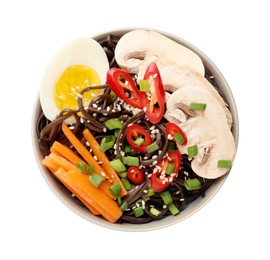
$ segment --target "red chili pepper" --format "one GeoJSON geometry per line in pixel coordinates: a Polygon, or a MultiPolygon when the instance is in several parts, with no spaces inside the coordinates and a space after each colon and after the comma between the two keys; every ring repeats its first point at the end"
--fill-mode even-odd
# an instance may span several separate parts
{"type": "Polygon", "coordinates": [[[150,92],[151,96],[149,101],[148,98],[147,93],[143,92],[141,92],[141,97],[142,95],[144,105],[146,108],[146,115],[150,122],[154,124],[158,123],[161,119],[163,117],[165,104],[165,92],[159,71],[155,63],[153,61],[148,67],[146,71],[144,76],[144,80],[148,80],[150,84],[150,92]]]}
{"type": "MultiPolygon", "coordinates": [[[[184,131],[177,125],[173,123],[170,122],[166,124],[166,130],[165,128],[166,135],[172,134],[171,135],[173,138],[175,134],[179,132],[182,136],[184,139],[183,143],[181,145],[185,146],[187,143],[187,137],[184,131]]],[[[175,141],[174,138],[173,140],[175,141]]]]}
{"type": "Polygon", "coordinates": [[[147,152],[146,147],[153,143],[153,141],[149,133],[142,127],[137,124],[132,124],[126,128],[126,136],[127,140],[132,148],[137,151],[142,153],[146,153],[147,152]],[[134,143],[138,137],[140,137],[144,139],[144,142],[140,145],[139,146],[135,143],[134,143]]]}
{"type": "Polygon", "coordinates": [[[133,166],[129,168],[127,173],[127,177],[132,183],[133,181],[133,183],[138,185],[142,183],[145,178],[145,176],[140,169],[134,166],[133,166]]]}
{"type": "Polygon", "coordinates": [[[157,172],[153,173],[151,177],[150,178],[150,182],[151,186],[156,192],[160,192],[166,189],[171,183],[170,179],[172,176],[172,180],[175,178],[180,168],[181,156],[180,152],[177,150],[175,150],[168,153],[168,156],[160,160],[157,164],[160,168],[157,172]],[[174,163],[175,165],[173,172],[175,174],[171,176],[170,175],[166,175],[165,177],[164,170],[165,172],[168,166],[168,163],[174,163]],[[162,176],[165,178],[160,178],[162,176]]]}
{"type": "Polygon", "coordinates": [[[111,68],[107,73],[107,82],[112,91],[114,91],[116,95],[131,105],[136,108],[142,109],[143,108],[142,99],[141,95],[134,81],[130,75],[130,74],[125,71],[121,70],[117,68],[111,68]]]}

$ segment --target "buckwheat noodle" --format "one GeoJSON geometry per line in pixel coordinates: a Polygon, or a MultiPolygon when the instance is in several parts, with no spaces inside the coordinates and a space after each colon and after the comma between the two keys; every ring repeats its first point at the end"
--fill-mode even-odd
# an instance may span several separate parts
{"type": "MultiPolygon", "coordinates": [[[[62,122],[72,116],[75,120],[72,131],[85,144],[82,132],[85,128],[89,129],[98,141],[105,136],[107,129],[104,122],[111,118],[119,118],[124,124],[117,137],[115,148],[105,152],[110,161],[116,156],[121,160],[125,141],[125,130],[129,124],[139,123],[143,127],[150,133],[152,125],[146,119],[143,111],[134,114],[133,112],[123,108],[120,100],[110,95],[110,90],[107,84],[98,86],[88,87],[82,91],[78,97],[78,109],[74,110],[66,109],[61,112],[56,119],[51,122],[46,118],[40,107],[40,114],[36,123],[36,133],[38,138],[40,150],[43,156],[50,154],[50,148],[55,140],[72,147],[68,140],[62,132],[61,127],[62,122]],[[104,92],[96,97],[87,105],[83,104],[82,98],[85,93],[97,88],[104,92]]],[[[127,222],[137,224],[147,223],[171,215],[167,207],[166,207],[159,193],[149,196],[147,195],[147,191],[150,187],[148,177],[144,182],[139,185],[132,188],[127,195],[122,198],[122,202],[126,201],[129,205],[117,223],[123,223],[127,222]],[[132,209],[141,205],[144,209],[144,215],[141,217],[135,217],[132,209]],[[152,206],[160,211],[160,215],[154,216],[150,211],[152,206]]],[[[193,201],[199,197],[204,197],[207,189],[213,184],[214,180],[208,180],[198,177],[191,168],[190,162],[186,155],[182,155],[181,167],[177,176],[168,188],[172,197],[174,204],[182,211],[193,201]],[[201,189],[192,191],[187,191],[184,187],[184,182],[186,178],[198,178],[201,183],[201,189]]],[[[153,168],[153,161],[159,161],[166,154],[168,147],[168,139],[164,128],[165,119],[154,126],[156,130],[155,140],[162,149],[149,154],[141,154],[134,151],[132,155],[140,158],[140,168],[146,173],[152,174],[153,168]]],[[[115,60],[114,51],[119,38],[114,35],[109,35],[99,41],[105,52],[109,61],[110,67],[118,67],[115,60]]],[[[218,88],[214,78],[209,70],[206,67],[206,77],[212,85],[218,88]]],[[[84,207],[83,203],[68,190],[63,185],[63,187],[75,202],[84,207]]]]}

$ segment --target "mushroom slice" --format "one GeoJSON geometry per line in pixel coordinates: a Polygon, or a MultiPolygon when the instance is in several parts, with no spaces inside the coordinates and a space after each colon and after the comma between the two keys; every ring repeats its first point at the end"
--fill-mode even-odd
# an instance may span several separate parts
{"type": "Polygon", "coordinates": [[[167,103],[178,101],[188,106],[192,102],[206,103],[206,109],[203,111],[196,111],[196,117],[191,117],[179,124],[179,125],[187,135],[188,142],[186,146],[177,146],[181,153],[188,154],[188,147],[194,145],[198,145],[198,155],[193,158],[191,164],[192,168],[197,175],[209,179],[215,179],[227,173],[229,169],[219,168],[217,166],[219,160],[233,160],[236,152],[236,145],[230,128],[228,127],[226,115],[222,106],[209,91],[198,86],[186,86],[185,88],[181,88],[177,90],[168,98],[167,103]],[[205,156],[205,150],[208,149],[208,157],[205,156]]]}
{"type": "Polygon", "coordinates": [[[122,69],[125,69],[129,72],[138,74],[139,70],[139,66],[150,56],[155,56],[158,58],[157,65],[158,63],[161,67],[167,64],[171,64],[180,65],[184,64],[196,71],[202,75],[205,73],[204,66],[199,56],[191,50],[161,34],[153,31],[141,30],[134,30],[127,33],[122,36],[117,44],[115,51],[115,57],[117,62],[122,69]]]}
{"type": "Polygon", "coordinates": [[[231,127],[232,123],[232,117],[227,105],[216,89],[213,86],[206,78],[195,71],[191,69],[184,65],[178,66],[170,65],[165,66],[159,69],[165,90],[172,92],[176,91],[177,89],[192,85],[200,87],[209,91],[214,98],[219,102],[223,109],[225,113],[227,120],[229,128],[231,127]]]}

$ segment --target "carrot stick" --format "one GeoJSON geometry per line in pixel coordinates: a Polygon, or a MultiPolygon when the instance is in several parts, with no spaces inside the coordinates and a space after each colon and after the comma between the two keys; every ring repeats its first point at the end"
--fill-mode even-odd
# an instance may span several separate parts
{"type": "Polygon", "coordinates": [[[105,178],[110,179],[110,178],[97,162],[86,148],[81,142],[72,132],[65,123],[62,123],[62,130],[66,136],[79,153],[84,159],[87,162],[94,165],[94,171],[96,172],[105,178]]]}
{"type": "Polygon", "coordinates": [[[65,158],[74,164],[79,163],[77,162],[84,161],[68,147],[64,145],[57,141],[55,141],[51,147],[51,149],[50,147],[51,152],[56,152],[58,153],[65,158]]]}
{"type": "Polygon", "coordinates": [[[127,194],[127,192],[120,179],[118,175],[112,167],[106,155],[101,150],[100,152],[100,147],[98,143],[95,139],[94,137],[88,129],[83,130],[83,134],[85,138],[88,142],[94,153],[97,157],[99,161],[102,161],[102,167],[105,171],[108,176],[115,182],[118,182],[121,187],[121,191],[120,195],[123,196],[127,194]]]}
{"type": "Polygon", "coordinates": [[[90,205],[96,209],[103,217],[112,223],[115,223],[117,219],[119,219],[122,214],[122,212],[115,201],[109,198],[102,192],[98,189],[93,186],[88,180],[83,177],[83,175],[75,171],[72,170],[64,173],[56,171],[55,175],[60,179],[58,180],[62,181],[75,195],[84,199],[88,206],[90,205]]]}
{"type": "MultiPolygon", "coordinates": [[[[59,167],[63,168],[66,171],[72,170],[77,171],[78,173],[83,175],[87,180],[89,182],[88,177],[89,179],[89,175],[87,175],[87,174],[78,172],[78,171],[76,165],[75,165],[67,160],[63,157],[57,155],[52,152],[51,152],[49,156],[48,156],[54,164],[55,164],[59,167]]],[[[97,188],[101,190],[102,190],[103,193],[110,198],[115,199],[115,198],[111,193],[109,189],[109,187],[112,185],[106,180],[102,182],[102,184],[97,188]]]]}
{"type": "Polygon", "coordinates": [[[54,173],[54,172],[58,170],[59,166],[52,161],[50,157],[49,159],[49,156],[45,156],[45,158],[40,162],[47,167],[50,171],[54,173]]]}
{"type": "Polygon", "coordinates": [[[95,215],[100,215],[100,214],[90,203],[89,205],[89,201],[85,200],[80,194],[76,194],[72,191],[71,190],[69,185],[63,181],[62,177],[66,172],[63,168],[59,167],[57,171],[56,170],[54,174],[66,187],[67,188],[72,192],[73,192],[74,195],[81,200],[82,204],[83,202],[85,206],[95,215]]]}

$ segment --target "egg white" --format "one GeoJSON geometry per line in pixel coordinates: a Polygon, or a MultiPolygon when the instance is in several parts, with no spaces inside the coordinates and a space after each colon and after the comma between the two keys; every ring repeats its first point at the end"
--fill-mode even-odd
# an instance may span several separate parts
{"type": "MultiPolygon", "coordinates": [[[[40,90],[40,101],[43,112],[46,117],[51,121],[52,121],[56,118],[60,111],[57,107],[54,100],[53,94],[55,85],[62,74],[68,67],[76,65],[83,65],[87,66],[91,68],[97,72],[100,78],[102,84],[106,84],[106,75],[109,68],[109,63],[106,55],[103,49],[99,43],[93,39],[89,38],[80,38],[82,39],[77,39],[71,42],[66,45],[59,51],[56,54],[52,59],[47,68],[44,75],[40,90]]],[[[72,120],[68,122],[72,124],[72,120]]]]}

